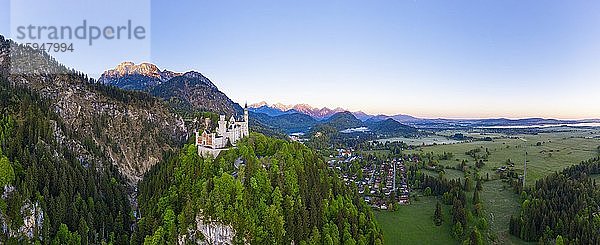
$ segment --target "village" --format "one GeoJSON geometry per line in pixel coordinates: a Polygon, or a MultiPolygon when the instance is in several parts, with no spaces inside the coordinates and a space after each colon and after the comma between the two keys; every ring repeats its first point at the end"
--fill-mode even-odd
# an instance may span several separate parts
{"type": "Polygon", "coordinates": [[[409,204],[410,189],[408,185],[407,170],[404,163],[405,159],[366,159],[362,155],[358,155],[351,149],[337,149],[337,156],[330,155],[329,168],[334,169],[347,185],[356,185],[359,194],[364,198],[364,201],[374,209],[387,210],[394,204],[409,204]]]}

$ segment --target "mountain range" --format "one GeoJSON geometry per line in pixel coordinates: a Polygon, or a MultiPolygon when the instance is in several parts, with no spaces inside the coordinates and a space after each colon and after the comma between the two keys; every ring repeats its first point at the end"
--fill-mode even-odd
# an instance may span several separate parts
{"type": "Polygon", "coordinates": [[[308,115],[318,120],[326,119],[336,113],[342,112],[347,110],[337,107],[339,108],[331,109],[326,107],[320,108],[313,107],[307,104],[286,105],[284,104],[278,103],[271,105],[267,104],[267,103],[263,101],[261,102],[249,105],[249,109],[253,112],[264,113],[270,116],[276,116],[284,114],[301,113],[308,115]]]}
{"type": "MultiPolygon", "coordinates": [[[[320,108],[305,104],[287,105],[280,103],[270,104],[264,101],[252,104],[248,106],[251,111],[259,113],[264,113],[270,116],[278,116],[283,114],[302,113],[310,116],[318,120],[323,120],[328,118],[337,113],[342,112],[349,111],[349,110],[339,107],[332,109],[326,107],[320,108]]],[[[351,112],[355,117],[362,121],[372,120],[373,121],[380,121],[391,118],[399,122],[406,122],[417,121],[420,119],[407,115],[399,114],[390,116],[384,115],[371,115],[361,111],[354,111],[356,112],[351,112]]]]}
{"type": "Polygon", "coordinates": [[[148,63],[142,63],[137,65],[132,62],[123,62],[112,69],[105,71],[98,80],[102,84],[114,86],[122,89],[148,92],[152,95],[164,100],[179,111],[211,111],[228,115],[241,115],[242,111],[242,107],[229,98],[214,85],[212,81],[199,72],[193,71],[183,72],[185,73],[169,71],[165,69],[161,71],[156,65],[148,63]]]}
{"type": "MultiPolygon", "coordinates": [[[[569,124],[583,122],[597,122],[597,120],[562,120],[538,118],[516,119],[495,118],[491,119],[439,119],[419,118],[404,114],[388,115],[373,115],[360,111],[349,112],[345,109],[340,107],[333,108],[325,107],[320,108],[305,104],[288,105],[280,103],[270,104],[263,101],[247,106],[251,112],[251,126],[263,133],[271,135],[277,131],[282,133],[307,132],[312,128],[320,124],[331,123],[328,119],[337,114],[347,119],[349,114],[362,123],[362,126],[368,125],[372,127],[377,123],[387,121],[388,126],[393,123],[389,119],[404,125],[426,130],[457,129],[502,126],[527,126],[549,124],[569,124]]],[[[98,80],[102,84],[114,86],[126,90],[143,91],[161,99],[167,103],[169,107],[181,112],[208,111],[229,115],[241,115],[242,107],[233,101],[220,91],[212,81],[197,71],[177,72],[159,69],[156,65],[148,63],[135,64],[131,62],[123,62],[112,69],[106,70],[98,80]]],[[[355,123],[342,123],[335,126],[344,125],[349,129],[359,124],[355,123]]],[[[351,122],[354,120],[345,120],[347,122],[351,122]]]]}
{"type": "MultiPolygon", "coordinates": [[[[350,112],[355,117],[367,125],[391,119],[397,122],[422,129],[430,129],[434,130],[443,129],[457,129],[507,126],[521,126],[554,125],[585,123],[600,123],[600,119],[570,120],[566,120],[539,118],[510,119],[504,118],[474,119],[455,119],[433,118],[419,118],[404,114],[386,115],[381,114],[377,115],[371,115],[360,111],[350,112]]],[[[279,116],[288,114],[301,113],[308,115],[319,121],[325,121],[330,117],[341,112],[349,111],[339,107],[330,110],[328,107],[318,108],[306,104],[286,105],[280,103],[272,104],[261,102],[249,105],[250,110],[256,113],[263,113],[270,116],[279,116]]]]}

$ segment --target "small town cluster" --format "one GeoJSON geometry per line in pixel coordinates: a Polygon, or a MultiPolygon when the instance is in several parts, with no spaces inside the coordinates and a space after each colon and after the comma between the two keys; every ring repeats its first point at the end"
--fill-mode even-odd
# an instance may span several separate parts
{"type": "Polygon", "coordinates": [[[387,210],[392,203],[405,204],[409,204],[410,189],[408,185],[407,170],[404,163],[405,159],[393,159],[389,160],[365,159],[360,155],[355,155],[353,149],[337,149],[337,156],[330,155],[329,168],[335,169],[346,184],[347,185],[356,185],[359,193],[370,206],[377,209],[387,210]],[[361,161],[364,164],[354,164],[361,161]],[[363,165],[356,171],[357,166],[363,165]]]}

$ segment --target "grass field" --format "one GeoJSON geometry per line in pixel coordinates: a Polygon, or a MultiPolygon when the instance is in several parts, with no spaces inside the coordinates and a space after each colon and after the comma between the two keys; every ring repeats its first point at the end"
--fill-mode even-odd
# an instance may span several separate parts
{"type": "MultiPolygon", "coordinates": [[[[569,166],[600,155],[597,148],[600,144],[600,130],[585,130],[564,128],[570,131],[541,133],[537,135],[519,135],[509,137],[501,134],[485,135],[479,137],[492,137],[494,141],[479,141],[441,145],[432,145],[420,147],[415,150],[406,151],[403,153],[425,153],[442,154],[447,151],[453,154],[452,159],[439,161],[440,165],[453,167],[458,165],[462,160],[467,160],[467,165],[474,169],[475,162],[473,158],[464,153],[470,150],[480,147],[484,153],[486,148],[491,153],[483,168],[478,171],[484,179],[487,173],[492,180],[484,182],[481,196],[484,208],[484,213],[489,224],[489,229],[484,233],[488,244],[536,244],[527,243],[508,233],[508,228],[511,215],[517,215],[520,208],[520,196],[514,193],[510,186],[497,178],[496,169],[506,165],[508,158],[515,164],[515,171],[522,175],[525,152],[527,152],[527,184],[532,185],[538,179],[569,166]]],[[[396,212],[375,212],[375,216],[382,228],[384,233],[386,244],[457,244],[458,242],[450,237],[451,230],[449,206],[444,206],[446,222],[441,227],[436,227],[432,221],[432,217],[437,201],[435,197],[421,197],[419,201],[413,201],[409,206],[400,206],[396,212]]],[[[464,178],[464,172],[453,169],[444,169],[448,179],[464,178]]],[[[422,170],[427,175],[438,176],[437,172],[429,170],[422,170]]],[[[600,175],[591,177],[600,182],[600,175]]],[[[456,132],[446,132],[450,135],[456,132]]],[[[470,136],[477,136],[472,132],[470,136]]],[[[473,194],[469,192],[468,197],[473,194]]]]}
{"type": "Polygon", "coordinates": [[[407,153],[416,153],[420,152],[424,153],[431,152],[435,154],[441,154],[444,152],[450,152],[454,154],[454,159],[440,161],[440,164],[446,166],[456,166],[461,160],[467,160],[469,166],[474,166],[474,159],[464,153],[472,149],[481,148],[484,152],[486,147],[490,153],[489,159],[486,164],[480,172],[484,177],[486,173],[493,177],[497,168],[505,165],[509,158],[515,165],[515,170],[519,173],[523,173],[523,164],[526,151],[527,153],[528,166],[527,179],[527,183],[534,183],[534,181],[550,173],[561,170],[569,166],[594,157],[598,156],[598,150],[597,148],[600,144],[600,139],[596,139],[579,135],[562,133],[544,133],[537,135],[522,135],[517,138],[510,138],[506,137],[497,139],[493,141],[479,141],[447,145],[438,145],[421,147],[417,150],[407,151],[407,153]],[[540,142],[539,146],[536,144],[540,142]]]}
{"type": "Polygon", "coordinates": [[[508,223],[509,225],[511,215],[518,215],[520,205],[519,196],[513,192],[509,185],[504,183],[500,180],[495,180],[491,181],[488,181],[483,184],[483,190],[481,193],[481,197],[483,201],[484,211],[489,224],[489,228],[488,233],[493,235],[488,237],[489,244],[528,244],[517,237],[510,235],[508,231],[508,223]]]}
{"type": "MultiPolygon", "coordinates": [[[[489,244],[529,244],[508,233],[508,227],[511,215],[517,215],[520,208],[519,195],[514,193],[508,184],[494,178],[498,167],[505,166],[508,159],[515,163],[515,171],[522,175],[525,152],[527,150],[527,184],[532,185],[536,180],[554,172],[597,156],[600,139],[596,138],[597,131],[574,130],[570,132],[552,132],[535,135],[520,135],[516,137],[510,137],[494,135],[494,141],[479,141],[456,144],[427,146],[405,153],[428,153],[441,154],[445,152],[453,153],[453,158],[449,160],[443,160],[438,163],[444,166],[455,166],[463,160],[468,160],[468,165],[474,168],[474,159],[464,153],[470,150],[480,147],[484,153],[486,148],[491,153],[485,166],[478,171],[484,178],[487,173],[493,180],[484,182],[483,189],[481,196],[483,202],[485,214],[490,226],[486,237],[489,244]]],[[[451,169],[445,169],[447,178],[463,178],[464,174],[460,171],[451,169]]],[[[424,170],[426,174],[437,176],[436,171],[424,170]]],[[[600,182],[600,175],[592,177],[600,182]]],[[[408,211],[416,213],[418,209],[408,211]]],[[[426,210],[432,207],[422,207],[426,210]]],[[[413,205],[421,205],[417,203],[413,205]]]]}
{"type": "Polygon", "coordinates": [[[445,221],[442,226],[434,226],[433,217],[437,200],[435,197],[420,197],[420,201],[414,201],[409,205],[399,206],[398,210],[393,212],[381,211],[375,211],[375,217],[383,229],[385,244],[458,244],[458,242],[451,237],[451,225],[449,221],[452,218],[449,212],[450,206],[444,206],[444,217],[445,221]]]}

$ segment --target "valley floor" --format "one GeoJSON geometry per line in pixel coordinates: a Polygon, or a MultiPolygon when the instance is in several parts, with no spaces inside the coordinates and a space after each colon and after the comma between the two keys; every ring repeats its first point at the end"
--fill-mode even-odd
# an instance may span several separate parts
{"type": "MultiPolygon", "coordinates": [[[[508,166],[507,161],[514,163],[514,171],[519,174],[523,173],[524,152],[528,151],[527,162],[527,184],[532,185],[537,180],[550,174],[599,155],[600,130],[574,130],[566,132],[547,132],[536,135],[521,135],[511,136],[498,134],[493,136],[493,141],[477,141],[444,145],[434,145],[418,147],[413,150],[403,151],[407,154],[430,154],[435,157],[431,159],[444,169],[446,179],[465,179],[465,173],[455,168],[464,160],[471,171],[477,171],[484,179],[488,174],[489,180],[483,182],[483,188],[481,195],[485,218],[489,221],[489,229],[483,232],[487,244],[530,244],[510,234],[508,230],[511,215],[518,215],[521,204],[520,197],[505,180],[500,179],[497,169],[504,166],[508,166]],[[484,166],[479,169],[474,167],[474,159],[465,152],[478,148],[483,152],[489,152],[484,166]],[[452,157],[447,160],[441,160],[436,157],[446,153],[451,153],[452,157]]],[[[419,197],[420,200],[411,200],[411,205],[400,205],[395,212],[376,211],[375,215],[383,230],[386,244],[455,244],[459,242],[451,237],[451,217],[450,212],[451,206],[443,205],[445,222],[441,227],[436,227],[432,219],[437,201],[436,197],[419,197]]],[[[424,173],[431,176],[439,176],[434,169],[422,169],[424,173]]],[[[599,181],[600,175],[592,177],[599,181]]],[[[472,191],[467,196],[472,196],[472,191]]]]}
{"type": "Polygon", "coordinates": [[[451,222],[447,220],[451,219],[450,210],[450,206],[444,206],[444,215],[445,221],[442,226],[436,227],[432,219],[437,201],[436,197],[422,197],[417,201],[413,201],[408,205],[400,205],[397,210],[392,212],[384,211],[375,211],[375,217],[383,231],[385,244],[458,244],[458,242],[450,236],[451,232],[451,222]]]}

